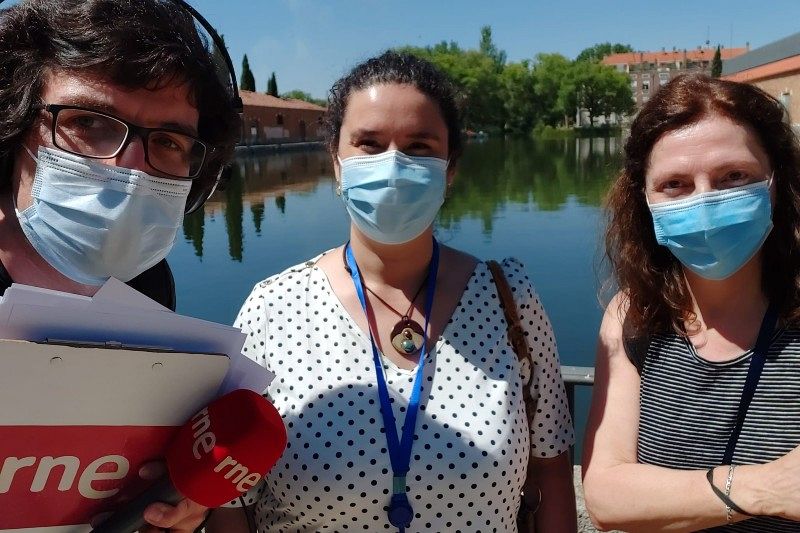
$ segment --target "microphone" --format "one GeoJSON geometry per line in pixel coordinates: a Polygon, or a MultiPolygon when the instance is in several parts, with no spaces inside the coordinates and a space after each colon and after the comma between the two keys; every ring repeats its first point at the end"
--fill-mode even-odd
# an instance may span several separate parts
{"type": "Polygon", "coordinates": [[[94,529],[91,533],[131,533],[146,525],[143,514],[146,507],[155,502],[175,504],[185,498],[207,507],[214,508],[235,499],[257,484],[279,459],[287,443],[286,431],[281,418],[274,406],[259,394],[241,388],[220,397],[198,412],[178,430],[165,455],[168,475],[134,499],[94,529]]]}

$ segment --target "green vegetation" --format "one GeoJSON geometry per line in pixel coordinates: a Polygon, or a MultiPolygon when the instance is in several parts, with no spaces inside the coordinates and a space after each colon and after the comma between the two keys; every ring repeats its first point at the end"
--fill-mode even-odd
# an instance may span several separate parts
{"type": "Polygon", "coordinates": [[[325,107],[327,105],[327,101],[323,99],[318,99],[313,97],[308,93],[301,90],[296,89],[282,94],[280,98],[289,99],[295,99],[304,101],[325,107]]]}
{"type": "Polygon", "coordinates": [[[599,62],[605,57],[612,54],[634,52],[633,48],[629,45],[617,43],[612,44],[612,43],[607,42],[592,46],[580,52],[576,58],[576,61],[594,61],[599,62]]]}
{"type": "Polygon", "coordinates": [[[582,51],[574,62],[559,54],[538,54],[534,59],[517,62],[507,62],[506,52],[498,49],[493,41],[491,27],[482,27],[478,49],[464,50],[454,42],[444,42],[428,47],[401,47],[401,51],[412,53],[431,61],[450,75],[460,92],[465,128],[472,131],[483,131],[490,134],[530,135],[546,127],[570,127],[578,106],[587,109],[592,126],[596,117],[612,113],[625,114],[632,110],[633,104],[630,82],[626,75],[599,63],[600,59],[609,53],[632,51],[629,45],[603,43],[582,51]]]}
{"type": "Polygon", "coordinates": [[[719,78],[722,73],[722,68],[721,49],[720,45],[718,45],[712,60],[711,67],[711,76],[715,78],[719,78]]]}
{"type": "Polygon", "coordinates": [[[242,71],[240,81],[240,90],[256,91],[255,80],[253,73],[250,68],[249,62],[246,53],[243,58],[242,67],[242,71]]]}
{"type": "Polygon", "coordinates": [[[266,93],[272,96],[278,97],[278,90],[275,72],[273,71],[268,81],[266,93]]]}

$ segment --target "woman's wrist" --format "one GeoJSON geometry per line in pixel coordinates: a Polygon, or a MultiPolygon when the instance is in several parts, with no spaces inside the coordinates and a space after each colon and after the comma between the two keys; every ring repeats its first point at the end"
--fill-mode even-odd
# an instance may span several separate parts
{"type": "Polygon", "coordinates": [[[780,510],[776,508],[776,503],[769,493],[771,475],[769,471],[771,467],[771,463],[759,465],[741,465],[736,467],[736,475],[730,490],[730,496],[741,508],[754,515],[780,515],[780,510]]]}

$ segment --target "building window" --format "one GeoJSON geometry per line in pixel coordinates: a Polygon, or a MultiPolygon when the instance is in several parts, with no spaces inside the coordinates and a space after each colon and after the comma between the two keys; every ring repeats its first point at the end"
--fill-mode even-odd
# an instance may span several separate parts
{"type": "Polygon", "coordinates": [[[279,126],[283,126],[284,124],[284,118],[282,114],[281,113],[277,113],[279,114],[276,114],[276,125],[279,126]]]}
{"type": "Polygon", "coordinates": [[[630,81],[632,91],[635,92],[637,88],[638,84],[639,83],[635,80],[631,80],[631,83],[630,81]]]}
{"type": "Polygon", "coordinates": [[[642,91],[643,95],[648,95],[649,93],[650,86],[650,82],[648,81],[643,81],[642,84],[642,91]]]}
{"type": "Polygon", "coordinates": [[[659,80],[661,85],[662,85],[666,84],[669,80],[670,79],[669,74],[668,72],[660,72],[659,75],[659,80]]]}
{"type": "Polygon", "coordinates": [[[642,75],[642,79],[644,80],[648,80],[648,82],[651,78],[651,77],[650,73],[643,73],[642,75]]]}

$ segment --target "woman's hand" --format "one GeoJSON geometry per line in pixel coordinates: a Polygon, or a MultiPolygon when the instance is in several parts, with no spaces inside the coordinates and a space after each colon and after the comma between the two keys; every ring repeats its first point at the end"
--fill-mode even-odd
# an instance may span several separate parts
{"type": "MultiPolygon", "coordinates": [[[[737,466],[734,475],[730,496],[735,503],[744,510],[752,514],[778,516],[795,521],[800,521],[800,446],[775,461],[761,465],[749,465],[737,466]]],[[[726,467],[719,477],[727,473],[726,467]]]]}
{"type": "Polygon", "coordinates": [[[147,507],[144,514],[145,519],[151,526],[141,529],[139,533],[157,533],[162,532],[166,529],[174,533],[191,533],[202,524],[206,517],[209,509],[190,500],[185,499],[174,506],[162,503],[154,503],[147,507]]]}

